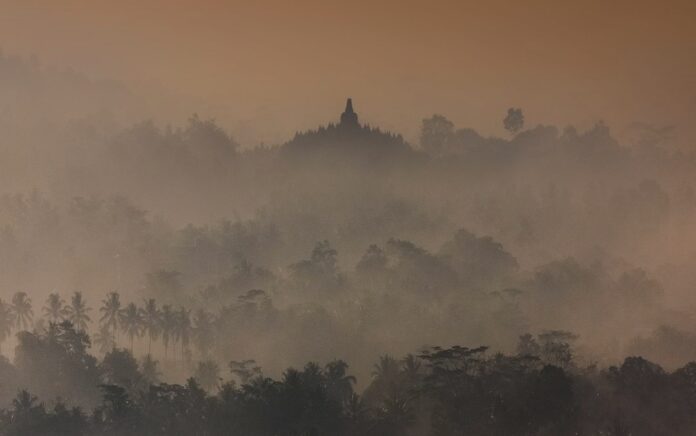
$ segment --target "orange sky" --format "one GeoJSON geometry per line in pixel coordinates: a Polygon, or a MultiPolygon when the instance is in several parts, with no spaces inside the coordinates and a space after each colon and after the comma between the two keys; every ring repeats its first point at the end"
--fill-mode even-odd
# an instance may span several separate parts
{"type": "Polygon", "coordinates": [[[296,0],[292,1],[136,0],[0,0],[0,45],[7,54],[36,54],[44,64],[81,70],[94,77],[108,77],[139,84],[155,82],[179,94],[203,99],[220,107],[209,110],[228,126],[243,120],[263,119],[275,122],[278,135],[336,118],[346,96],[353,96],[362,119],[414,136],[421,118],[436,112],[444,113],[460,127],[471,126],[491,134],[501,134],[500,120],[509,105],[522,106],[530,123],[576,124],[583,127],[603,118],[619,130],[633,121],[678,125],[684,136],[693,138],[696,110],[696,1],[594,1],[572,2],[555,0],[509,1],[370,1],[296,0]]]}

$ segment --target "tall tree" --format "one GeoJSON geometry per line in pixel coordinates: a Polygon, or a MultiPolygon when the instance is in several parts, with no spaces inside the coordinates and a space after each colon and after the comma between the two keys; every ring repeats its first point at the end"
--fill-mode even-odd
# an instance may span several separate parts
{"type": "Polygon", "coordinates": [[[161,328],[160,310],[157,307],[155,299],[146,299],[144,307],[140,309],[141,316],[143,323],[143,327],[148,336],[148,357],[151,353],[151,344],[153,340],[156,340],[159,335],[161,328]]]}
{"type": "Polygon", "coordinates": [[[46,301],[45,305],[43,309],[44,317],[50,322],[55,323],[59,323],[63,321],[66,313],[64,304],[64,300],[62,299],[58,293],[54,292],[49,295],[46,301]]]}
{"type": "Polygon", "coordinates": [[[99,310],[103,313],[100,319],[100,323],[110,328],[112,336],[112,343],[115,348],[116,346],[116,338],[119,321],[119,316],[121,308],[120,295],[116,292],[110,292],[102,302],[102,306],[99,310]]]}
{"type": "Polygon", "coordinates": [[[130,342],[130,351],[133,352],[133,342],[135,337],[139,337],[142,332],[142,320],[140,314],[140,312],[134,303],[129,303],[119,314],[119,321],[122,329],[129,338],[130,342]]]}
{"type": "Polygon", "coordinates": [[[100,352],[105,354],[114,349],[115,349],[114,337],[109,325],[105,323],[100,326],[97,332],[93,335],[92,340],[93,344],[97,346],[100,352]]]}
{"type": "Polygon", "coordinates": [[[176,313],[176,320],[174,332],[175,338],[180,342],[181,346],[181,351],[182,361],[184,358],[184,351],[189,345],[192,327],[191,326],[191,321],[190,310],[181,307],[176,313]]]}
{"type": "Polygon", "coordinates": [[[18,330],[26,330],[31,324],[33,317],[33,313],[31,301],[25,292],[16,292],[12,298],[12,311],[15,321],[15,325],[18,330]]]}
{"type": "Polygon", "coordinates": [[[160,373],[157,366],[158,362],[152,359],[149,354],[143,358],[141,364],[141,370],[144,381],[149,385],[155,385],[160,383],[160,373]]]}
{"type": "Polygon", "coordinates": [[[195,340],[195,345],[203,356],[207,356],[207,355],[213,344],[214,338],[214,328],[213,324],[214,322],[213,315],[203,309],[200,309],[195,312],[194,321],[195,326],[193,331],[195,340]]]}
{"type": "Polygon", "coordinates": [[[162,339],[164,347],[165,353],[165,360],[168,353],[168,349],[170,341],[175,334],[176,324],[176,313],[172,309],[171,305],[165,304],[167,305],[163,305],[161,312],[161,329],[162,339]]]}
{"type": "Polygon", "coordinates": [[[384,355],[379,357],[379,362],[373,366],[372,376],[378,380],[395,380],[400,372],[399,363],[396,359],[389,355],[384,355]]]}
{"type": "Polygon", "coordinates": [[[86,303],[81,292],[75,292],[72,297],[70,304],[66,307],[67,319],[75,326],[78,331],[86,331],[87,324],[92,321],[88,313],[92,308],[87,307],[86,303]]]}
{"type": "Polygon", "coordinates": [[[356,382],[356,377],[347,374],[348,364],[342,360],[336,360],[326,364],[324,373],[326,378],[327,389],[329,393],[339,404],[348,405],[353,393],[353,386],[356,382]]]}

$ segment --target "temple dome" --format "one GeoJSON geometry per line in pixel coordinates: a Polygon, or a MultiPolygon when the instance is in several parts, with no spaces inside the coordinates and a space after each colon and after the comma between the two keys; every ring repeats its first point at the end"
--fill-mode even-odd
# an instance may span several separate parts
{"type": "Polygon", "coordinates": [[[352,98],[347,98],[345,109],[341,115],[339,123],[321,126],[317,129],[298,133],[289,141],[282,146],[282,152],[289,157],[315,161],[325,165],[328,161],[340,162],[357,161],[363,163],[368,162],[387,161],[395,158],[408,156],[412,155],[412,150],[400,135],[382,131],[378,128],[360,124],[357,113],[353,109],[352,98]]]}

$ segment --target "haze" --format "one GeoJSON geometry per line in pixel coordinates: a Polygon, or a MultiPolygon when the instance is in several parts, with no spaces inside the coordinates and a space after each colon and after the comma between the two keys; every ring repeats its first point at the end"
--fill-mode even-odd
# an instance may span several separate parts
{"type": "Polygon", "coordinates": [[[93,77],[118,79],[150,88],[153,83],[194,103],[195,110],[205,116],[214,116],[225,125],[251,129],[245,139],[274,143],[284,140],[294,132],[331,119],[336,103],[349,94],[361,102],[366,120],[414,138],[423,113],[444,112],[458,124],[476,126],[486,134],[500,134],[499,114],[505,107],[524,104],[529,121],[588,127],[601,118],[621,132],[635,120],[658,125],[675,124],[693,139],[692,121],[696,113],[696,32],[692,24],[696,6],[690,1],[534,2],[406,1],[273,1],[255,2],[225,1],[32,1],[3,1],[0,19],[0,40],[6,53],[35,54],[48,66],[71,67],[93,77]],[[269,121],[273,128],[259,127],[269,121]]]}
{"type": "Polygon", "coordinates": [[[696,432],[696,184],[696,8],[691,2],[391,2],[35,1],[0,3],[0,435],[401,436],[693,436],[696,432]]]}

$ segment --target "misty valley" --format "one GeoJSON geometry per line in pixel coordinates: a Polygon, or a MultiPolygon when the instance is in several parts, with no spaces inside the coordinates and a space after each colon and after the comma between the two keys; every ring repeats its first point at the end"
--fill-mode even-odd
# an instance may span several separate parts
{"type": "Polygon", "coordinates": [[[148,99],[122,84],[93,80],[73,71],[55,71],[20,57],[0,54],[0,435],[479,436],[687,436],[696,434],[696,153],[671,146],[673,128],[638,123],[619,135],[604,121],[581,127],[528,123],[523,106],[500,111],[501,136],[484,135],[473,126],[458,126],[444,114],[425,113],[413,139],[366,121],[360,100],[337,101],[328,121],[271,145],[238,143],[235,131],[193,111],[179,123],[147,115],[148,99]]]}

